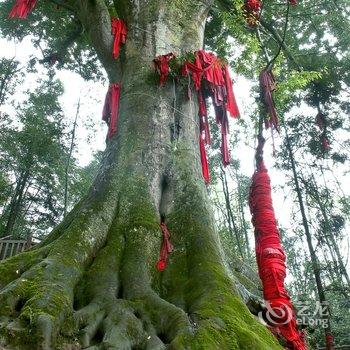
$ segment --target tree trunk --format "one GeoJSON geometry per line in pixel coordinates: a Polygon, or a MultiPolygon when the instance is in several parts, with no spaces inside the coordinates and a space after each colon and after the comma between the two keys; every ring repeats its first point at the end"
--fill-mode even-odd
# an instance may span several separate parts
{"type": "Polygon", "coordinates": [[[29,176],[29,170],[24,170],[19,177],[16,186],[15,191],[11,200],[10,205],[9,212],[6,224],[4,231],[4,236],[12,236],[14,227],[21,210],[23,199],[23,197],[29,176]]]}
{"type": "Polygon", "coordinates": [[[126,20],[129,30],[125,50],[118,61],[111,60],[112,41],[109,14],[103,0],[92,2],[81,1],[79,11],[83,25],[112,82],[121,81],[122,90],[117,134],[109,141],[98,175],[87,197],[83,199],[45,241],[34,249],[0,264],[0,314],[2,322],[1,333],[13,349],[58,349],[78,338],[77,348],[104,349],[280,349],[274,338],[264,326],[254,319],[237,295],[234,282],[225,265],[199,164],[197,106],[185,97],[186,87],[171,81],[162,88],[148,82],[151,69],[151,61],[156,55],[172,52],[180,54],[202,48],[204,27],[208,7],[204,1],[118,1],[120,16],[126,20]],[[165,272],[159,273],[155,267],[162,239],[159,224],[161,217],[165,219],[174,249],[165,272]]]}
{"type": "MultiPolygon", "coordinates": [[[[325,306],[326,310],[329,311],[325,314],[322,314],[322,316],[326,321],[327,326],[324,327],[325,337],[327,341],[327,336],[332,335],[332,332],[329,315],[330,315],[328,302],[326,298],[321,276],[321,271],[320,266],[315,249],[313,245],[311,232],[310,231],[305,209],[304,203],[300,186],[295,162],[293,152],[288,133],[285,126],[286,141],[286,145],[292,170],[293,176],[293,181],[295,186],[295,190],[297,194],[298,202],[302,218],[302,223],[303,225],[307,243],[312,265],[312,268],[316,284],[316,287],[320,303],[325,306]]],[[[334,348],[332,344],[326,343],[327,350],[333,350],[334,348]]]]}

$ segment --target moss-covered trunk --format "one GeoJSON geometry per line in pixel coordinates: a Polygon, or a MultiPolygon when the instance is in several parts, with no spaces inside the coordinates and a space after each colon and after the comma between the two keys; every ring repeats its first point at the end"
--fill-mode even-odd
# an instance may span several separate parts
{"type": "Polygon", "coordinates": [[[81,20],[112,82],[120,81],[122,86],[118,132],[108,143],[98,176],[89,193],[39,247],[0,264],[0,344],[9,349],[62,349],[75,344],[75,348],[102,349],[278,349],[279,347],[267,329],[255,320],[237,294],[234,281],[225,266],[204,183],[201,175],[198,145],[197,105],[185,97],[185,88],[170,79],[164,88],[150,82],[151,62],[156,55],[172,52],[180,54],[202,48],[205,18],[209,7],[204,1],[119,1],[119,12],[127,21],[129,30],[127,43],[118,62],[110,60],[111,38],[109,32],[109,16],[103,1],[95,2],[81,2],[81,20]],[[165,218],[175,250],[170,256],[168,267],[162,274],[155,269],[162,238],[159,226],[161,216],[165,218]]]}

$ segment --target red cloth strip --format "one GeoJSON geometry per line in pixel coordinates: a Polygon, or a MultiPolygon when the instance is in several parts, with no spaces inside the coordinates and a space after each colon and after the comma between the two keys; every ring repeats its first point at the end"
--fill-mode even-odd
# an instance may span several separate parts
{"type": "Polygon", "coordinates": [[[127,29],[126,23],[121,19],[113,17],[112,19],[111,17],[111,31],[113,36],[114,34],[113,54],[113,58],[118,58],[120,49],[120,44],[125,44],[126,41],[127,29]]]}
{"type": "Polygon", "coordinates": [[[160,86],[164,85],[168,76],[170,72],[169,61],[174,58],[177,57],[172,53],[167,53],[169,54],[157,56],[153,61],[155,68],[156,72],[160,75],[160,86]]]}
{"type": "Polygon", "coordinates": [[[109,126],[108,134],[107,136],[110,140],[117,131],[117,125],[119,113],[119,103],[121,87],[121,83],[110,84],[108,91],[106,95],[105,101],[103,109],[102,118],[109,126]]]}
{"type": "Polygon", "coordinates": [[[9,18],[26,18],[29,12],[31,12],[35,6],[37,2],[37,0],[17,0],[15,4],[9,14],[9,18]]]}
{"type": "Polygon", "coordinates": [[[228,65],[225,65],[223,69],[224,69],[224,76],[226,89],[227,95],[227,99],[226,108],[232,117],[239,117],[239,111],[233,91],[232,85],[232,81],[230,75],[228,65]]]}
{"type": "Polygon", "coordinates": [[[206,184],[208,184],[210,181],[210,177],[208,163],[206,151],[205,147],[205,143],[203,138],[202,133],[200,133],[199,142],[200,150],[200,154],[202,170],[202,174],[206,184]]]}
{"type": "Polygon", "coordinates": [[[162,244],[160,252],[160,256],[158,261],[156,265],[157,270],[161,272],[166,268],[168,258],[168,254],[172,252],[173,251],[173,247],[170,241],[170,233],[165,223],[161,221],[160,225],[163,235],[162,244]]]}
{"type": "MultiPolygon", "coordinates": [[[[228,128],[227,111],[233,117],[239,117],[239,111],[233,91],[231,79],[228,66],[213,53],[199,50],[194,53],[194,62],[189,61],[185,61],[181,68],[181,76],[187,76],[191,75],[194,87],[197,92],[200,135],[200,151],[203,177],[206,183],[210,181],[206,151],[205,146],[211,143],[207,111],[205,98],[211,97],[214,105],[216,116],[216,121],[221,127],[221,145],[222,161],[225,167],[230,163],[230,158],[227,138],[228,128]]],[[[160,76],[160,85],[164,85],[170,70],[169,65],[169,61],[174,55],[171,53],[157,57],[153,60],[156,70],[160,76]]]]}
{"type": "Polygon", "coordinates": [[[269,116],[269,119],[265,118],[265,128],[273,127],[277,130],[279,130],[279,126],[278,117],[273,97],[273,92],[275,91],[276,87],[275,83],[275,79],[270,69],[264,69],[260,74],[260,82],[261,96],[267,112],[269,116]]]}
{"type": "Polygon", "coordinates": [[[262,154],[263,141],[259,140],[257,155],[261,155],[261,157],[258,162],[257,169],[252,178],[249,200],[250,208],[252,215],[252,222],[255,229],[256,251],[256,257],[259,274],[262,282],[264,298],[268,306],[265,312],[265,318],[270,326],[274,327],[279,334],[287,341],[287,348],[295,350],[306,350],[306,346],[303,338],[303,334],[297,328],[294,310],[289,296],[284,286],[284,280],[286,275],[285,254],[282,245],[272,203],[270,179],[266,168],[262,159],[262,154]]]}
{"type": "Polygon", "coordinates": [[[207,111],[207,109],[205,101],[203,97],[203,93],[200,89],[197,94],[198,99],[198,103],[199,109],[198,113],[200,121],[200,132],[204,132],[205,137],[204,140],[207,145],[211,143],[210,131],[209,126],[207,111]]]}

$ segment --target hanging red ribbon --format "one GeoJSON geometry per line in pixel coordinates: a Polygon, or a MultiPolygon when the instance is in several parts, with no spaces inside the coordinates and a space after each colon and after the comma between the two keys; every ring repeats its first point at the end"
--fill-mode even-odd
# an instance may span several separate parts
{"type": "Polygon", "coordinates": [[[265,118],[265,128],[273,127],[277,130],[279,130],[279,125],[277,112],[275,107],[275,103],[273,97],[273,93],[276,88],[275,79],[272,73],[271,69],[264,69],[260,74],[260,87],[262,100],[265,106],[269,118],[265,118]]]}
{"type": "Polygon", "coordinates": [[[306,350],[306,346],[304,342],[303,335],[297,328],[294,310],[289,296],[284,286],[284,280],[286,275],[285,254],[282,246],[272,203],[270,179],[262,158],[263,139],[259,139],[259,143],[257,153],[261,155],[257,165],[257,169],[252,178],[249,200],[250,208],[252,215],[252,222],[255,228],[256,250],[256,257],[260,279],[262,282],[264,299],[268,302],[268,307],[265,311],[265,318],[269,324],[277,329],[277,333],[281,334],[288,344],[288,348],[295,350],[306,350]]]}
{"type": "MultiPolygon", "coordinates": [[[[226,64],[213,53],[199,50],[194,53],[194,62],[189,61],[185,61],[181,68],[181,76],[187,76],[191,75],[194,87],[197,93],[199,112],[198,110],[200,133],[200,150],[202,166],[202,171],[205,182],[209,183],[209,175],[208,164],[205,147],[211,142],[205,98],[211,97],[216,111],[216,121],[221,127],[221,145],[222,161],[225,166],[229,164],[230,160],[227,137],[228,131],[228,122],[226,110],[233,117],[239,117],[239,111],[232,88],[232,82],[227,64],[226,64]]],[[[160,76],[160,85],[164,85],[170,70],[168,62],[176,56],[172,53],[156,57],[153,61],[157,72],[160,76]]]]}
{"type": "Polygon", "coordinates": [[[126,23],[121,19],[117,18],[113,17],[115,18],[111,18],[111,31],[113,36],[114,34],[113,54],[113,58],[118,58],[120,49],[120,44],[125,44],[126,41],[127,29],[126,23]]]}
{"type": "Polygon", "coordinates": [[[206,184],[208,184],[210,181],[210,177],[208,163],[207,156],[206,152],[204,139],[202,135],[202,133],[200,133],[199,142],[200,154],[202,170],[202,174],[206,184]]]}
{"type": "Polygon", "coordinates": [[[156,70],[160,77],[160,86],[164,85],[168,76],[170,72],[169,61],[176,56],[172,53],[167,53],[169,54],[157,56],[153,61],[156,70]]]}
{"type": "Polygon", "coordinates": [[[119,103],[121,86],[120,83],[110,84],[108,91],[106,95],[105,101],[103,109],[102,118],[109,126],[108,134],[106,135],[110,140],[117,131],[117,124],[119,112],[119,103]]]}
{"type": "Polygon", "coordinates": [[[239,111],[235,98],[233,91],[233,86],[229,71],[228,65],[224,65],[224,75],[225,83],[227,94],[227,99],[226,108],[232,117],[239,117],[239,111]]]}
{"type": "Polygon", "coordinates": [[[330,144],[327,135],[327,122],[326,117],[323,113],[319,112],[316,117],[315,120],[316,125],[317,125],[322,132],[321,137],[321,142],[322,148],[324,152],[328,152],[330,149],[330,144]]]}
{"type": "Polygon", "coordinates": [[[173,247],[170,241],[170,233],[165,223],[161,221],[160,227],[162,231],[163,236],[162,240],[162,244],[159,259],[156,265],[157,270],[161,272],[166,268],[168,258],[168,254],[172,252],[173,251],[173,247]]]}
{"type": "Polygon", "coordinates": [[[200,133],[204,132],[204,140],[206,145],[209,145],[211,142],[210,132],[206,105],[205,101],[203,97],[202,91],[198,91],[198,103],[199,109],[198,113],[200,120],[200,133]]]}
{"type": "Polygon", "coordinates": [[[330,144],[328,139],[327,136],[323,135],[321,136],[322,142],[322,147],[324,152],[326,152],[330,150],[330,144]]]}
{"type": "Polygon", "coordinates": [[[28,14],[28,13],[32,11],[36,4],[37,0],[17,0],[15,4],[9,14],[9,17],[12,18],[26,18],[28,14]]]}

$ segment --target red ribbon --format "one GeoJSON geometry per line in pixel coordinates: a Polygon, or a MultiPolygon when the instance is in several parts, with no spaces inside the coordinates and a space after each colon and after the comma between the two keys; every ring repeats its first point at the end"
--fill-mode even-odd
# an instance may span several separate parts
{"type": "Polygon", "coordinates": [[[210,132],[206,105],[205,101],[203,97],[202,91],[199,90],[197,95],[198,97],[198,103],[199,109],[198,113],[200,120],[200,132],[204,132],[204,140],[206,145],[209,145],[211,142],[210,132]]]}
{"type": "Polygon", "coordinates": [[[324,152],[326,152],[330,150],[330,144],[328,139],[327,136],[323,135],[322,138],[322,147],[324,152]]]}
{"type": "Polygon", "coordinates": [[[208,184],[210,181],[210,177],[208,163],[207,156],[206,152],[204,139],[202,135],[202,133],[200,133],[199,141],[200,153],[201,162],[202,170],[202,174],[206,184],[208,184]]]}
{"type": "Polygon", "coordinates": [[[160,76],[160,86],[164,85],[168,76],[170,72],[169,61],[176,56],[172,53],[167,53],[169,54],[157,56],[153,61],[155,68],[157,72],[160,76]]]}
{"type": "Polygon", "coordinates": [[[117,131],[117,124],[119,113],[119,103],[121,86],[120,83],[110,84],[108,91],[106,95],[105,101],[103,109],[102,118],[109,126],[108,134],[106,135],[110,140],[117,131]]]}
{"type": "Polygon", "coordinates": [[[244,14],[246,18],[246,20],[249,26],[254,27],[258,22],[260,18],[260,13],[262,5],[262,2],[258,0],[247,0],[244,5],[243,10],[244,8],[244,14]]]}
{"type": "Polygon", "coordinates": [[[326,346],[327,350],[331,350],[334,349],[334,338],[332,334],[328,332],[325,337],[326,341],[326,346]]]}
{"type": "MultiPolygon", "coordinates": [[[[255,228],[256,250],[256,257],[259,274],[262,282],[264,299],[270,304],[265,312],[265,317],[268,323],[277,329],[277,333],[280,333],[286,340],[290,349],[297,350],[306,350],[306,346],[303,338],[303,334],[297,328],[294,310],[289,296],[284,286],[284,280],[286,275],[285,254],[282,246],[272,203],[270,179],[266,168],[262,159],[258,165],[257,169],[252,178],[249,200],[250,208],[252,215],[252,222],[255,228]]],[[[262,144],[260,141],[258,149],[262,150],[262,144]]]]}
{"type": "Polygon", "coordinates": [[[159,260],[158,261],[156,265],[157,270],[161,272],[166,268],[168,258],[168,254],[172,252],[173,251],[173,247],[170,241],[170,233],[165,223],[161,221],[160,225],[163,235],[162,243],[159,260]]]}
{"type": "Polygon", "coordinates": [[[9,18],[25,18],[27,17],[28,13],[32,11],[36,4],[37,0],[17,0],[15,4],[9,14],[9,18]]]}
{"type": "Polygon", "coordinates": [[[228,66],[229,65],[224,65],[224,75],[225,83],[227,94],[227,98],[226,109],[230,114],[233,117],[239,117],[239,111],[235,98],[233,91],[232,82],[229,71],[228,66]]]}
{"type": "MultiPolygon", "coordinates": [[[[207,184],[210,180],[208,166],[208,162],[205,148],[211,141],[205,98],[210,97],[212,98],[216,113],[216,121],[221,127],[221,145],[222,161],[225,166],[229,164],[230,160],[227,137],[228,129],[227,111],[233,117],[239,117],[239,111],[232,88],[232,82],[227,64],[225,64],[214,54],[203,50],[199,50],[194,53],[194,62],[185,61],[181,68],[181,76],[191,76],[197,94],[199,111],[198,110],[200,131],[200,151],[203,177],[207,184]]],[[[170,70],[169,65],[169,61],[176,56],[172,53],[156,57],[153,61],[157,72],[160,76],[160,85],[164,85],[170,70]]]]}
{"type": "Polygon", "coordinates": [[[125,44],[126,41],[127,29],[126,23],[121,19],[117,18],[113,17],[115,18],[111,18],[111,31],[113,36],[114,34],[113,54],[113,58],[118,58],[120,49],[120,44],[125,44]]]}
{"type": "Polygon", "coordinates": [[[264,104],[270,119],[265,118],[265,128],[273,127],[277,130],[279,130],[279,126],[278,117],[273,97],[273,92],[275,91],[276,87],[275,83],[275,79],[270,69],[264,69],[260,74],[260,86],[262,98],[264,104]]]}

